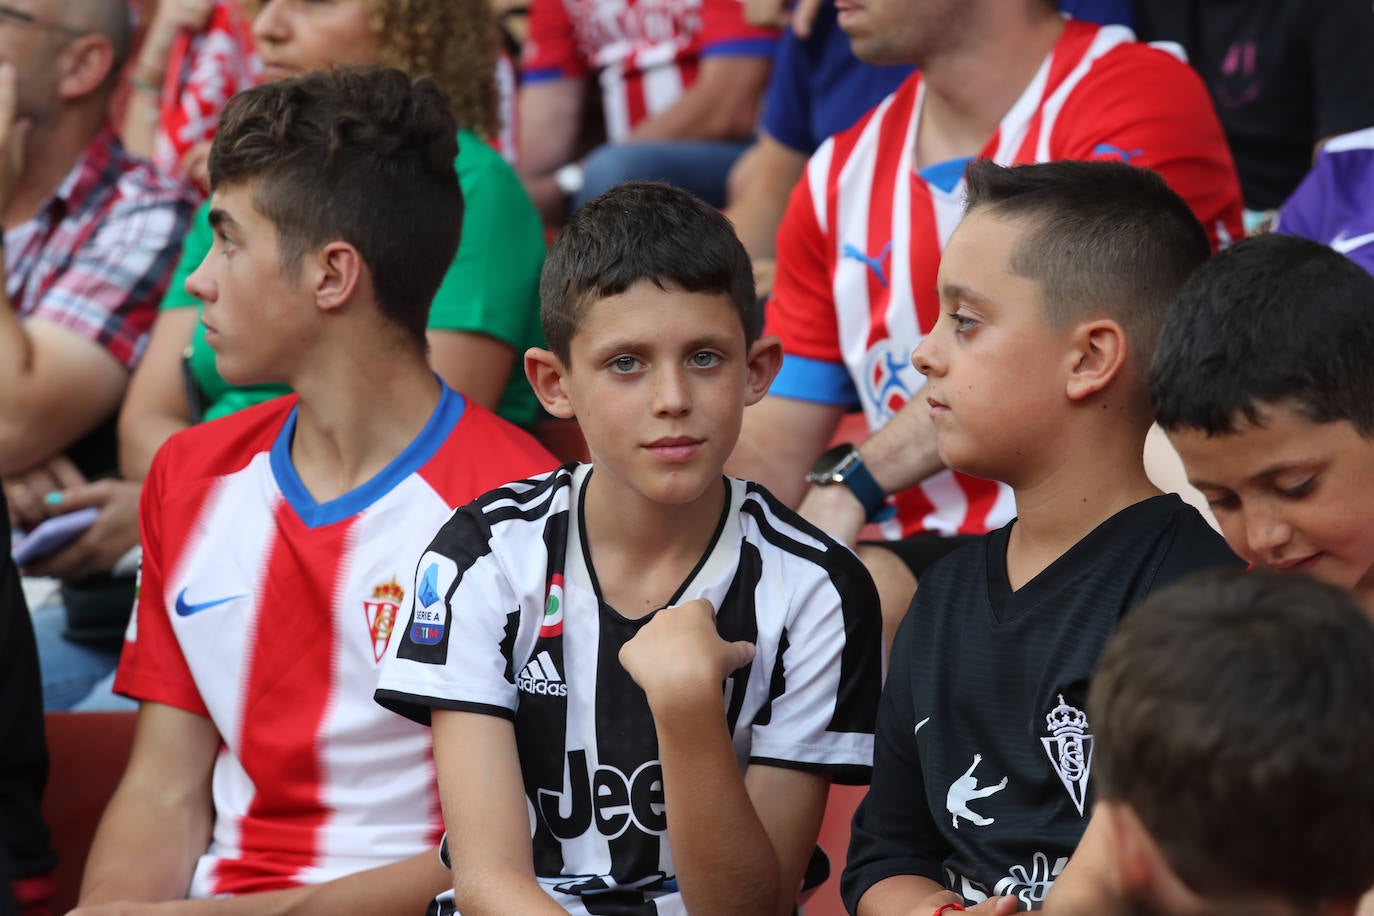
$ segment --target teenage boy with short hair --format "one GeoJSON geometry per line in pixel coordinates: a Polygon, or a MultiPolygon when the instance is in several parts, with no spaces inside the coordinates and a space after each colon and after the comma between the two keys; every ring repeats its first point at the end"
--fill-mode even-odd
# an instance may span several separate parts
{"type": "Polygon", "coordinates": [[[431,721],[458,907],[463,913],[790,913],[815,843],[830,782],[866,779],[880,676],[880,622],[873,585],[856,557],[753,484],[721,476],[747,406],[764,395],[781,359],[776,338],[757,340],[751,263],[724,216],[684,192],[641,181],[620,186],[582,207],[552,246],[541,284],[544,327],[551,349],[526,352],[526,371],[546,410],[580,420],[593,461],[496,490],[454,515],[421,559],[401,638],[388,651],[377,699],[419,721],[431,721]]]}
{"type": "Polygon", "coordinates": [[[1367,611],[1374,614],[1374,359],[1374,278],[1348,258],[1316,242],[1291,236],[1265,235],[1243,241],[1204,266],[1184,288],[1165,325],[1151,374],[1151,390],[1159,423],[1179,453],[1192,483],[1204,494],[1231,548],[1256,567],[1305,572],[1353,591],[1367,611]]]}
{"type": "Polygon", "coordinates": [[[968,167],[969,209],[946,249],[938,275],[943,318],[912,357],[922,374],[943,462],[967,473],[1008,483],[1016,495],[1017,520],[943,559],[928,573],[896,638],[878,719],[872,788],[856,814],[842,890],[850,912],[931,914],[939,908],[980,902],[979,913],[1039,905],[1079,839],[1090,807],[1092,722],[1083,710],[1092,669],[1117,620],[1150,591],[1190,571],[1238,562],[1195,510],[1150,485],[1141,458],[1151,419],[1144,374],[1164,311],[1183,281],[1210,253],[1206,234],[1186,205],[1157,174],[1118,163],[1061,162],[1008,169],[981,160],[968,167]]]}
{"type": "Polygon", "coordinates": [[[1088,714],[1096,725],[1093,774],[1100,794],[1093,816],[1094,830],[1101,829],[1105,866],[1071,903],[1057,889],[1044,910],[1057,916],[1096,916],[1111,912],[1260,916],[1354,913],[1361,893],[1374,882],[1374,779],[1368,770],[1374,749],[1374,623],[1345,591],[1307,577],[1244,571],[1196,577],[1154,595],[1129,615],[1108,644],[1090,689],[1088,714]]]}
{"type": "Polygon", "coordinates": [[[535,473],[555,463],[528,435],[447,389],[426,364],[424,335],[428,306],[459,241],[461,194],[453,166],[456,128],[444,94],[432,82],[379,68],[306,75],[236,95],[225,109],[210,157],[214,248],[186,283],[205,304],[203,318],[223,376],[232,383],[282,382],[296,393],[174,435],[159,452],[145,484],[140,515],[143,545],[141,592],[114,687],[142,701],[130,764],[98,830],[83,884],[82,904],[223,896],[196,903],[196,911],[417,913],[448,881],[433,852],[441,831],[428,732],[378,710],[370,694],[417,556],[454,508],[516,473],[535,473]]]}

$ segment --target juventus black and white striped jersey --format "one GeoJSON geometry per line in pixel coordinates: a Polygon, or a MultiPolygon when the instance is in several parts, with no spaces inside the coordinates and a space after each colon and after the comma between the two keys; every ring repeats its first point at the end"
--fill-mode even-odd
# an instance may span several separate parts
{"type": "MultiPolygon", "coordinates": [[[[683,913],[667,838],[663,788],[654,723],[644,694],[618,662],[619,650],[651,617],[628,620],[603,601],[586,547],[581,498],[592,467],[568,465],[551,474],[499,488],[454,514],[420,560],[413,595],[400,615],[406,627],[388,651],[377,691],[379,703],[425,723],[432,707],[474,711],[512,719],[531,813],[535,871],[545,889],[571,913],[683,913]]],[[[724,681],[722,702],[739,765],[759,764],[824,771],[840,782],[865,782],[871,764],[873,727],[880,684],[880,618],[873,583],[853,553],[810,526],[755,484],[729,479],[719,525],[700,561],[668,605],[705,597],[716,608],[718,633],[727,641],[748,640],[757,646],[756,658],[724,681]]]]}

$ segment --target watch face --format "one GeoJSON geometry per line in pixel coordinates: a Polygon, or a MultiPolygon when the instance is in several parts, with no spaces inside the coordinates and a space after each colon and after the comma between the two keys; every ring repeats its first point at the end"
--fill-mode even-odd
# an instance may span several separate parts
{"type": "Polygon", "coordinates": [[[843,471],[857,453],[857,449],[851,443],[844,443],[828,450],[820,456],[807,476],[808,481],[824,485],[839,483],[843,481],[843,471]]]}

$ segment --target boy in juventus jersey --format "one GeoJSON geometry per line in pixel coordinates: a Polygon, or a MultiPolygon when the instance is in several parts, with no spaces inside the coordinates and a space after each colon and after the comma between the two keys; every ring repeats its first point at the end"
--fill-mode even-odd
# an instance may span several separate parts
{"type": "Polygon", "coordinates": [[[446,96],[433,82],[379,68],[313,74],[248,90],[227,104],[210,156],[212,249],[186,285],[204,304],[203,321],[221,373],[232,384],[283,382],[296,393],[173,435],[157,454],[143,489],[141,589],[114,688],[141,701],[132,757],[95,837],[82,888],[82,905],[176,901],[177,912],[413,914],[448,882],[434,852],[441,834],[428,731],[377,709],[370,695],[417,557],[451,510],[516,473],[533,474],[555,463],[531,437],[444,386],[426,363],[425,332],[429,305],[458,244],[462,198],[454,167],[456,130],[446,96]]]}
{"type": "Polygon", "coordinates": [[[1088,682],[1116,621],[1151,591],[1191,571],[1239,562],[1195,509],[1153,487],[1145,473],[1141,452],[1152,419],[1145,372],[1165,310],[1179,287],[1209,253],[1208,237],[1184,201],[1154,172],[1118,163],[1062,162],[1007,168],[981,160],[968,167],[969,208],[940,262],[938,290],[944,315],[911,359],[927,379],[926,396],[943,461],[969,474],[1008,483],[1016,497],[1017,519],[942,559],[927,573],[895,640],[878,718],[872,788],[856,813],[842,891],[851,912],[928,914],[947,904],[976,904],[978,913],[1038,908],[1083,834],[1092,798],[1092,721],[1084,711],[1088,682]]]}
{"type": "Polygon", "coordinates": [[[548,411],[580,420],[593,460],[495,490],[453,515],[423,555],[379,684],[378,701],[432,727],[455,888],[438,912],[619,914],[790,913],[814,846],[830,782],[863,781],[868,771],[880,674],[878,610],[872,582],[852,553],[794,515],[759,486],[721,476],[746,407],[764,394],[781,357],[775,338],[758,339],[750,261],[724,217],[687,193],[643,182],[621,185],[581,209],[554,244],[542,280],[543,321],[551,349],[526,352],[527,374],[548,411]]]}

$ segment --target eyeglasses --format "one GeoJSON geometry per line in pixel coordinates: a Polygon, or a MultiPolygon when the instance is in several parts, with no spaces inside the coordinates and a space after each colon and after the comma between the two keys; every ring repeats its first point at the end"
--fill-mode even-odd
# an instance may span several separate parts
{"type": "Polygon", "coordinates": [[[63,32],[75,37],[85,33],[81,30],[56,21],[36,16],[28,12],[0,3],[0,23],[6,23],[34,28],[49,28],[63,32]]]}

